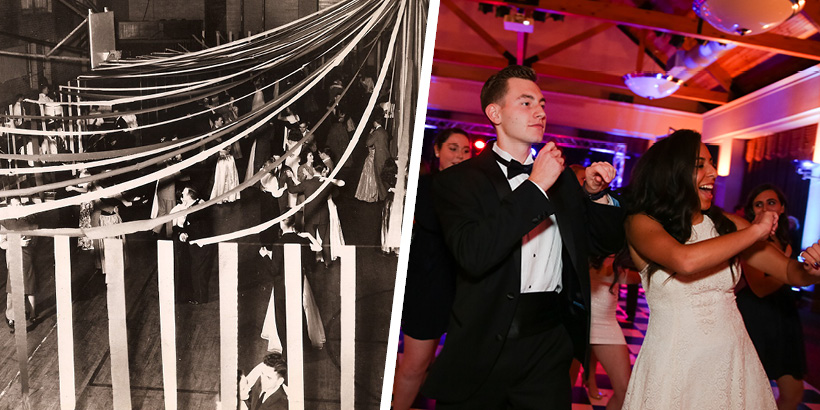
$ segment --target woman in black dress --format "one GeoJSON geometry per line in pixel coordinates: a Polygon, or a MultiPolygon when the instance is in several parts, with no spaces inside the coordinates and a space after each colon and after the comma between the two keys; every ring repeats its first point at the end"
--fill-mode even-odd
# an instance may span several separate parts
{"type": "Polygon", "coordinates": [[[431,181],[436,172],[456,164],[470,157],[470,141],[465,131],[453,128],[444,130],[437,135],[434,142],[434,152],[439,162],[433,173],[419,176],[413,234],[411,243],[402,319],[402,328],[404,335],[403,357],[396,370],[393,393],[393,410],[409,409],[413,402],[432,362],[441,336],[446,333],[455,286],[454,261],[444,242],[437,216],[434,211],[431,189],[431,181]]]}
{"type": "MultiPolygon", "coordinates": [[[[769,379],[776,381],[779,391],[777,402],[779,409],[797,409],[803,398],[803,380],[806,370],[806,358],[802,327],[796,303],[796,296],[789,285],[761,271],[743,264],[743,272],[746,283],[737,293],[737,303],[750,337],[757,351],[769,379]]],[[[764,184],[755,188],[750,192],[744,208],[745,218],[751,221],[759,214],[768,210],[779,213],[777,231],[767,240],[789,257],[792,252],[788,231],[789,225],[786,210],[786,199],[780,189],[770,184],[764,184]]]]}

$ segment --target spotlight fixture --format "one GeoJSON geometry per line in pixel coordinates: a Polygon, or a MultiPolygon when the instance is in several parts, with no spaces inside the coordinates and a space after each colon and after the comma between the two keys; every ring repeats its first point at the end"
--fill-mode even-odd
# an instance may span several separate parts
{"type": "Polygon", "coordinates": [[[496,11],[495,16],[498,17],[504,17],[510,13],[510,8],[507,6],[498,6],[497,8],[496,6],[496,11]]]}
{"type": "Polygon", "coordinates": [[[757,1],[735,0],[694,0],[693,7],[698,16],[712,25],[716,29],[725,33],[743,36],[763,33],[772,29],[800,12],[804,5],[806,0],[773,0],[757,1]]]}
{"type": "Polygon", "coordinates": [[[491,4],[483,3],[479,3],[478,6],[478,10],[484,14],[487,14],[493,11],[494,6],[491,4]]]}
{"type": "Polygon", "coordinates": [[[532,18],[536,21],[541,22],[545,22],[547,13],[542,11],[540,11],[536,10],[532,12],[532,18]]]}
{"type": "Polygon", "coordinates": [[[806,180],[819,177],[813,175],[814,168],[820,167],[820,163],[816,163],[809,160],[804,160],[802,161],[798,160],[794,160],[795,167],[796,169],[796,173],[800,175],[802,180],[806,180]]]}
{"type": "Polygon", "coordinates": [[[510,14],[504,17],[504,26],[505,30],[510,31],[528,33],[533,33],[534,29],[534,22],[533,18],[527,18],[524,14],[518,13],[513,13],[515,14],[510,14]]]}
{"type": "Polygon", "coordinates": [[[677,91],[684,82],[664,73],[646,72],[637,72],[624,75],[623,78],[626,86],[635,94],[648,99],[657,99],[667,97],[677,91]]]}

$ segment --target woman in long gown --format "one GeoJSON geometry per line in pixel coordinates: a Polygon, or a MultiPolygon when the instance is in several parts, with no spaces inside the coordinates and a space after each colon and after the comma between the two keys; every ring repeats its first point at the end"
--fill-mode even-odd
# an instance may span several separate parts
{"type": "MultiPolygon", "coordinates": [[[[777,402],[779,410],[797,409],[803,398],[803,378],[806,372],[806,358],[803,331],[795,295],[790,286],[763,272],[744,265],[743,270],[744,283],[738,286],[737,303],[748,332],[769,378],[776,381],[779,393],[777,402]]],[[[769,184],[764,184],[757,187],[750,192],[744,209],[747,220],[753,220],[757,215],[766,211],[774,211],[779,215],[777,231],[767,239],[788,257],[792,252],[789,235],[789,229],[785,195],[776,186],[769,184]]]]}
{"type": "MultiPolygon", "coordinates": [[[[231,147],[228,146],[219,151],[218,158],[215,169],[214,178],[214,182],[210,198],[213,199],[229,191],[239,185],[238,171],[235,162],[234,158],[231,154],[231,147]]],[[[233,202],[240,199],[240,192],[236,192],[221,200],[219,203],[233,202]]]]}
{"type": "Polygon", "coordinates": [[[711,155],[696,131],[679,130],[649,148],[636,165],[626,198],[627,212],[626,229],[629,251],[640,272],[651,314],[645,338],[633,370],[623,409],[775,409],[776,405],[768,380],[736,306],[733,290],[740,275],[736,255],[745,260],[749,265],[770,273],[788,283],[806,285],[820,280],[820,241],[803,252],[805,263],[790,260],[775,248],[766,244],[765,239],[775,230],[777,217],[774,212],[763,213],[752,225],[743,218],[727,214],[712,204],[716,172],[711,155]]]}
{"type": "MultiPolygon", "coordinates": [[[[231,146],[227,146],[219,151],[217,162],[215,167],[213,187],[211,192],[210,199],[213,199],[231,190],[239,185],[239,178],[237,169],[234,158],[231,153],[231,146]]],[[[240,192],[236,192],[223,199],[218,203],[233,202],[240,199],[240,192]]],[[[216,116],[213,120],[212,129],[221,128],[224,122],[221,116],[216,116]]]]}
{"type": "Polygon", "coordinates": [[[386,200],[387,195],[387,189],[381,179],[381,172],[384,166],[386,160],[390,157],[387,143],[388,135],[381,124],[383,114],[379,114],[380,110],[374,110],[372,125],[374,127],[368,136],[366,142],[368,149],[368,156],[366,157],[355,196],[358,199],[367,202],[374,202],[386,200]]]}

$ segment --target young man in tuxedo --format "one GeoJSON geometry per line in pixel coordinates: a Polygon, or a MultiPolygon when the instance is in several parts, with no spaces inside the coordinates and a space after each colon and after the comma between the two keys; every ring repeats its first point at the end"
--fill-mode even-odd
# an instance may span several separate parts
{"type": "Polygon", "coordinates": [[[545,102],[532,68],[510,65],[488,79],[481,92],[482,109],[496,130],[497,140],[477,156],[441,172],[433,181],[434,200],[446,242],[460,266],[446,343],[431,369],[422,393],[437,400],[437,409],[571,409],[570,365],[573,356],[584,357],[588,342],[589,298],[588,255],[616,252],[623,244],[623,214],[605,191],[616,172],[609,163],[593,163],[587,170],[583,191],[572,170],[565,170],[561,153],[553,142],[548,142],[534,159],[531,153],[531,145],[542,142],[546,123],[545,102]]]}

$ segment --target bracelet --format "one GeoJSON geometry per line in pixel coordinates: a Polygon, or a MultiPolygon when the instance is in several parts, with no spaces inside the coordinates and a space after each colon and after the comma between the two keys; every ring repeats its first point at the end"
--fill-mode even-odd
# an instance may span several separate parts
{"type": "MultiPolygon", "coordinates": [[[[595,194],[591,194],[587,193],[588,196],[590,200],[595,201],[609,194],[610,190],[608,187],[595,194]]],[[[586,194],[586,190],[584,189],[584,190],[586,194]]]]}

